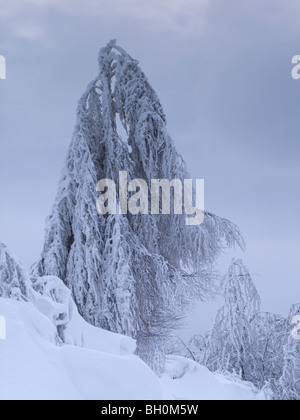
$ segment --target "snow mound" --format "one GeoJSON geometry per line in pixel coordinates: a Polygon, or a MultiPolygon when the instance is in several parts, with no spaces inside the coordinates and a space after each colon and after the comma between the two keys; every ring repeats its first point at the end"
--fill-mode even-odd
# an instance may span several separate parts
{"type": "MultiPolygon", "coordinates": [[[[5,317],[7,326],[7,340],[0,340],[0,400],[88,400],[119,399],[124,400],[159,399],[163,396],[159,380],[155,375],[140,359],[132,355],[122,356],[116,355],[116,344],[118,336],[101,330],[91,329],[86,337],[93,331],[95,336],[89,344],[98,343],[93,347],[106,348],[107,352],[68,345],[62,346],[55,345],[56,339],[56,329],[51,321],[31,304],[0,298],[0,313],[5,317]]],[[[118,341],[122,341],[125,337],[120,336],[118,341]]]]}
{"type": "Polygon", "coordinates": [[[145,363],[131,353],[135,347],[135,340],[92,327],[83,320],[78,313],[68,291],[58,278],[39,279],[39,287],[35,283],[36,295],[35,304],[0,298],[0,313],[6,320],[6,340],[0,340],[0,400],[170,400],[254,400],[267,399],[267,394],[256,390],[253,385],[234,381],[212,373],[196,363],[181,357],[168,357],[167,372],[160,380],[145,363]],[[39,295],[38,288],[43,288],[44,295],[39,295]],[[69,344],[63,343],[62,336],[69,344]]]}
{"type": "Polygon", "coordinates": [[[176,356],[168,356],[166,367],[166,372],[161,381],[167,398],[179,400],[262,400],[269,399],[266,392],[257,390],[252,384],[239,381],[234,381],[226,378],[221,375],[213,374],[206,368],[188,359],[176,356]]]}
{"type": "Polygon", "coordinates": [[[136,342],[131,338],[109,332],[92,326],[85,321],[79,314],[76,306],[71,296],[71,292],[60,279],[54,276],[45,276],[35,280],[34,289],[37,293],[36,302],[35,302],[37,309],[52,321],[56,325],[59,337],[64,344],[87,348],[93,350],[121,355],[134,354],[136,347],[136,342]]]}

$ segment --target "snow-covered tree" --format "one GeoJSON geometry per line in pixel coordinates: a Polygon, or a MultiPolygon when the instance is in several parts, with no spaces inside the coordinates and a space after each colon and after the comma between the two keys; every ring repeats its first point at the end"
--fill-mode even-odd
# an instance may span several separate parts
{"type": "Polygon", "coordinates": [[[212,330],[210,335],[206,359],[206,364],[212,371],[220,370],[234,372],[240,375],[242,379],[251,381],[252,373],[256,371],[255,348],[255,336],[252,325],[254,319],[260,308],[260,298],[249,272],[241,260],[236,261],[234,260],[229,269],[228,273],[224,279],[224,295],[225,303],[218,313],[212,330]]]}
{"type": "Polygon", "coordinates": [[[202,226],[186,226],[184,217],[177,215],[137,215],[125,214],[124,198],[117,188],[117,203],[121,208],[121,214],[100,216],[97,212],[96,202],[99,195],[96,191],[97,182],[102,179],[118,180],[120,171],[127,171],[129,180],[142,179],[150,185],[151,179],[190,179],[184,162],[177,152],[166,128],[166,118],[159,100],[137,62],[112,41],[99,54],[99,73],[79,101],[77,123],[67,158],[54,207],[48,220],[44,247],[41,257],[32,270],[33,276],[55,275],[62,279],[71,290],[80,312],[86,320],[97,326],[137,338],[139,353],[146,361],[150,361],[160,343],[181,317],[183,310],[196,298],[203,298],[210,293],[213,281],[210,271],[216,259],[225,246],[244,246],[243,240],[236,226],[207,212],[202,226]]]}
{"type": "Polygon", "coordinates": [[[286,341],[286,334],[287,320],[283,316],[262,312],[258,312],[252,323],[252,331],[255,336],[253,352],[255,359],[256,370],[252,372],[252,381],[257,387],[261,388],[267,384],[271,386],[273,392],[276,392],[278,381],[282,375],[284,362],[284,348],[286,341]]]}
{"type": "Polygon", "coordinates": [[[204,360],[206,346],[208,337],[204,337],[200,335],[194,335],[191,339],[187,341],[177,335],[169,337],[165,344],[164,349],[164,353],[167,355],[184,357],[185,358],[190,359],[200,364],[203,364],[204,360]]]}
{"type": "Polygon", "coordinates": [[[185,358],[189,358],[193,360],[202,365],[205,363],[205,355],[207,350],[207,346],[209,337],[207,333],[205,336],[203,336],[198,334],[192,337],[187,344],[181,340],[180,340],[182,344],[181,349],[180,355],[184,356],[185,358]]]}
{"type": "Polygon", "coordinates": [[[279,392],[278,399],[287,400],[300,400],[300,337],[299,333],[300,315],[300,303],[292,306],[288,320],[288,325],[286,339],[286,344],[284,348],[284,361],[283,374],[279,382],[279,392]]]}
{"type": "Polygon", "coordinates": [[[25,301],[32,300],[33,296],[33,293],[28,273],[21,263],[9,250],[4,244],[0,242],[0,297],[14,299],[20,301],[25,301]]]}

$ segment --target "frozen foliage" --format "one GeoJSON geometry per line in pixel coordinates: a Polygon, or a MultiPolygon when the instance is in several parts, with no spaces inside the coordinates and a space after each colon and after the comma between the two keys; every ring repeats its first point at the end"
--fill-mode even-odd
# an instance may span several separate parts
{"type": "Polygon", "coordinates": [[[8,249],[4,244],[0,242],[0,297],[26,301],[33,299],[33,294],[29,277],[28,273],[20,262],[8,249]]]}
{"type": "Polygon", "coordinates": [[[142,179],[149,183],[151,179],[181,179],[189,178],[184,161],[177,153],[166,128],[166,118],[159,100],[139,66],[137,61],[133,59],[113,41],[99,52],[99,75],[90,84],[79,102],[77,114],[77,123],[67,157],[55,203],[48,221],[44,248],[40,259],[33,268],[32,273],[36,278],[48,275],[60,277],[70,289],[80,313],[86,320],[94,325],[138,339],[138,353],[152,364],[156,354],[159,361],[161,343],[181,317],[184,309],[196,298],[204,298],[210,293],[213,283],[211,268],[224,246],[244,246],[243,240],[236,226],[207,212],[202,226],[194,227],[186,226],[184,217],[176,215],[167,217],[163,215],[117,215],[98,216],[96,209],[96,184],[101,179],[118,180],[119,171],[126,170],[130,179],[142,179]]]}
{"type": "Polygon", "coordinates": [[[207,338],[200,336],[195,336],[188,344],[181,348],[177,340],[177,347],[173,346],[176,354],[184,354],[189,358],[207,366],[210,370],[237,375],[244,380],[252,383],[260,389],[262,389],[277,400],[300,400],[300,340],[297,335],[300,327],[297,323],[300,318],[300,304],[293,305],[288,319],[271,313],[260,312],[260,299],[248,271],[241,261],[234,261],[230,267],[229,272],[224,281],[224,291],[225,305],[218,313],[213,327],[207,338]]]}
{"type": "Polygon", "coordinates": [[[300,400],[300,338],[296,339],[292,331],[294,327],[293,319],[300,315],[300,304],[292,306],[288,320],[287,337],[287,342],[284,348],[284,361],[283,374],[280,380],[279,385],[280,385],[279,394],[278,398],[285,400],[300,400]]]}
{"type": "Polygon", "coordinates": [[[278,381],[282,375],[284,360],[284,348],[287,338],[286,332],[287,326],[287,320],[283,316],[262,312],[256,313],[256,315],[252,323],[252,328],[254,340],[253,354],[255,358],[255,369],[251,373],[251,377],[254,384],[261,388],[267,384],[270,385],[274,392],[276,393],[278,381]]]}
{"type": "Polygon", "coordinates": [[[225,305],[218,313],[209,340],[209,345],[206,358],[206,364],[212,370],[230,371],[239,374],[243,380],[250,380],[252,373],[256,371],[255,338],[252,323],[260,307],[260,298],[254,284],[248,271],[241,260],[233,261],[230,267],[227,275],[224,280],[224,293],[225,305]]]}
{"type": "Polygon", "coordinates": [[[189,354],[193,354],[193,360],[202,365],[205,361],[205,353],[206,355],[208,337],[207,336],[203,337],[202,335],[195,335],[190,341],[186,347],[185,353],[187,358],[189,354]]]}
{"type": "Polygon", "coordinates": [[[176,336],[171,336],[166,344],[165,349],[165,353],[169,355],[175,355],[190,359],[202,365],[205,363],[205,356],[207,348],[208,342],[208,333],[206,336],[198,335],[193,336],[187,344],[180,337],[176,336]]]}

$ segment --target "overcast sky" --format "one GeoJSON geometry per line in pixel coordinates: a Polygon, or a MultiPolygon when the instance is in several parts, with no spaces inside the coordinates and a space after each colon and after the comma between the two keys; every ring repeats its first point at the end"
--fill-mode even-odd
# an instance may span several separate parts
{"type": "MultiPolygon", "coordinates": [[[[300,301],[300,169],[300,81],[291,79],[292,57],[300,53],[300,0],[16,0],[0,0],[0,53],[7,59],[7,80],[0,80],[0,240],[8,245],[28,267],[33,263],[41,251],[46,217],[53,203],[61,170],[75,122],[77,101],[89,82],[97,73],[97,52],[111,39],[117,38],[119,44],[138,60],[161,100],[168,118],[169,130],[193,177],[206,179],[206,209],[229,219],[239,225],[247,243],[247,252],[242,256],[252,274],[262,298],[264,310],[287,314],[291,304],[300,301]]],[[[220,268],[225,270],[233,255],[231,251],[221,261],[220,268]]],[[[198,311],[198,318],[210,316],[198,311]]]]}

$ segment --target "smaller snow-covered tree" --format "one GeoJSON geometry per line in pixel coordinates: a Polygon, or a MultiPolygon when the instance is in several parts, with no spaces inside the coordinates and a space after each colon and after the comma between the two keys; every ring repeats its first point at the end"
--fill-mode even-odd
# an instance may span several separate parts
{"type": "Polygon", "coordinates": [[[253,374],[253,383],[260,388],[269,383],[274,393],[276,390],[278,381],[282,375],[283,370],[284,358],[283,352],[286,341],[286,331],[287,321],[284,317],[270,313],[259,312],[253,321],[252,326],[252,330],[255,335],[254,345],[255,350],[256,370],[253,374]]]}
{"type": "Polygon", "coordinates": [[[191,358],[191,355],[193,356],[192,359],[194,360],[201,365],[204,364],[206,349],[207,349],[208,335],[208,334],[204,335],[206,336],[198,335],[193,336],[185,348],[185,353],[182,355],[187,358],[191,358]]]}
{"type": "Polygon", "coordinates": [[[295,322],[298,322],[300,315],[300,303],[292,306],[289,317],[288,321],[288,325],[287,342],[284,349],[284,361],[283,374],[279,382],[279,389],[280,395],[278,395],[278,399],[287,400],[300,400],[300,339],[296,333],[295,322]]]}
{"type": "Polygon", "coordinates": [[[236,261],[234,260],[229,269],[228,273],[224,279],[224,294],[225,304],[218,313],[209,339],[209,344],[205,360],[207,367],[214,371],[218,370],[234,372],[240,374],[243,380],[251,380],[253,371],[255,371],[255,364],[254,343],[255,334],[253,334],[252,325],[253,320],[260,308],[260,298],[249,272],[241,260],[236,261]]]}
{"type": "Polygon", "coordinates": [[[205,352],[208,339],[208,335],[204,336],[199,334],[194,336],[187,342],[179,336],[171,336],[167,342],[166,342],[164,347],[166,355],[179,356],[192,360],[202,365],[204,361],[205,352]]]}
{"type": "Polygon", "coordinates": [[[0,297],[5,298],[14,299],[20,301],[27,301],[32,300],[33,296],[33,292],[32,290],[29,276],[26,270],[21,263],[8,249],[4,244],[0,242],[0,297]]]}

